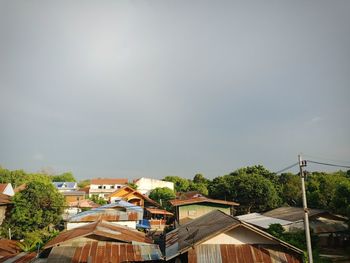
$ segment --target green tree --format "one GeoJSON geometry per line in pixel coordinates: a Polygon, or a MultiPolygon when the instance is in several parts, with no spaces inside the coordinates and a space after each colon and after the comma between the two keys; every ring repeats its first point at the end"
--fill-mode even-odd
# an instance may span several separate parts
{"type": "Polygon", "coordinates": [[[107,201],[101,197],[100,197],[97,195],[93,195],[89,198],[87,199],[89,199],[95,203],[100,205],[104,205],[107,204],[107,201]]]}
{"type": "Polygon", "coordinates": [[[170,210],[170,205],[168,201],[174,199],[175,199],[176,195],[175,195],[174,191],[169,188],[165,187],[160,188],[160,187],[154,189],[150,192],[149,197],[150,198],[155,201],[159,203],[164,208],[168,210],[170,210]]]}
{"type": "Polygon", "coordinates": [[[61,215],[63,211],[64,200],[63,196],[59,193],[49,180],[48,178],[41,180],[34,180],[28,183],[26,187],[23,191],[16,193],[12,200],[13,202],[13,207],[8,218],[5,221],[2,228],[2,233],[8,234],[7,233],[8,228],[11,228],[12,234],[16,239],[20,239],[24,237],[25,233],[31,232],[45,228],[49,226],[54,226],[58,224],[61,219],[61,215]]]}
{"type": "Polygon", "coordinates": [[[51,175],[50,177],[53,182],[76,182],[76,180],[72,173],[70,172],[67,172],[63,173],[59,175],[51,175]]]}
{"type": "Polygon", "coordinates": [[[136,190],[137,190],[138,186],[139,185],[134,184],[136,183],[130,182],[126,184],[128,185],[128,186],[136,190]]]}
{"type": "Polygon", "coordinates": [[[283,203],[287,204],[291,206],[301,206],[302,202],[302,197],[301,184],[300,177],[297,175],[290,173],[284,173],[279,176],[280,191],[280,195],[282,199],[283,203]]]}
{"type": "Polygon", "coordinates": [[[86,180],[82,180],[78,182],[78,186],[79,188],[83,188],[89,185],[90,185],[91,181],[88,179],[84,179],[86,180]]]}
{"type": "Polygon", "coordinates": [[[174,187],[176,192],[184,192],[188,191],[190,183],[190,180],[183,178],[182,178],[178,176],[167,176],[162,180],[172,182],[174,183],[174,187]]]}
{"type": "Polygon", "coordinates": [[[335,211],[346,216],[350,219],[350,180],[342,182],[336,187],[333,200],[332,201],[332,206],[335,211]]]}

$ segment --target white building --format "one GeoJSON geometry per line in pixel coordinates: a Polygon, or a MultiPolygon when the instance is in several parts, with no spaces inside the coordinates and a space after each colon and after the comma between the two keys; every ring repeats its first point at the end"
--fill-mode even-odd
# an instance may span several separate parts
{"type": "Polygon", "coordinates": [[[95,178],[97,179],[92,179],[91,182],[89,192],[89,197],[91,197],[94,195],[96,195],[107,200],[109,195],[110,194],[121,188],[127,184],[128,183],[128,179],[122,178],[123,179],[117,178],[95,178]]]}
{"type": "Polygon", "coordinates": [[[157,179],[147,178],[142,177],[142,178],[135,180],[134,182],[137,186],[138,187],[137,190],[141,193],[145,195],[149,195],[150,192],[154,189],[159,187],[161,188],[166,187],[172,189],[170,190],[174,190],[174,183],[160,180],[157,179]]]}

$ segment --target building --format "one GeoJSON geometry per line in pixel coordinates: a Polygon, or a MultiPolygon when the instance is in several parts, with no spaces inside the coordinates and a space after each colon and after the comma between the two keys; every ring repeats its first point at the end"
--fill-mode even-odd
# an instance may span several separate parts
{"type": "Polygon", "coordinates": [[[5,184],[0,184],[0,193],[3,194],[10,196],[14,196],[15,193],[13,188],[11,184],[12,183],[3,183],[5,184]]]}
{"type": "Polygon", "coordinates": [[[137,186],[137,190],[141,193],[148,196],[150,192],[154,189],[159,187],[160,188],[167,187],[174,191],[174,183],[160,180],[157,179],[147,178],[142,177],[142,178],[135,180],[134,181],[134,182],[137,186]]]}
{"type": "Polygon", "coordinates": [[[66,202],[67,203],[83,200],[85,199],[85,192],[83,191],[65,191],[60,193],[63,195],[66,202]]]}
{"type": "Polygon", "coordinates": [[[289,263],[302,263],[302,257],[303,251],[291,245],[276,238],[262,230],[241,221],[219,210],[214,210],[166,234],[166,246],[165,251],[166,261],[173,262],[186,262],[190,263],[209,262],[234,263],[253,263],[257,262],[264,263],[280,262],[289,263]]]}
{"type": "Polygon", "coordinates": [[[78,190],[78,186],[76,182],[53,182],[53,184],[59,192],[63,193],[65,192],[76,191],[78,190]]]}
{"type": "MultiPolygon", "coordinates": [[[[350,238],[350,236],[347,232],[348,227],[347,223],[347,218],[337,215],[333,214],[328,211],[319,209],[309,209],[309,224],[314,234],[318,236],[319,242],[320,247],[331,247],[335,248],[340,247],[344,247],[346,243],[350,238]]],[[[291,232],[296,231],[304,230],[304,209],[300,207],[280,207],[267,212],[262,214],[262,216],[268,217],[276,219],[283,220],[290,222],[289,224],[283,224],[283,228],[287,231],[291,232]]]]}
{"type": "Polygon", "coordinates": [[[116,190],[121,188],[127,184],[128,183],[128,179],[108,178],[97,178],[91,180],[89,191],[89,197],[91,197],[94,195],[105,199],[106,201],[108,198],[108,196],[116,190]]]}
{"type": "Polygon", "coordinates": [[[144,195],[140,192],[128,186],[125,186],[115,191],[108,196],[108,199],[110,203],[115,203],[113,202],[118,201],[121,199],[135,205],[140,206],[143,208],[146,207],[159,207],[160,205],[156,202],[149,198],[148,196],[144,195]]]}
{"type": "Polygon", "coordinates": [[[240,205],[235,202],[213,199],[208,198],[201,196],[199,197],[191,198],[182,200],[178,199],[170,200],[170,204],[175,208],[175,214],[176,220],[180,225],[188,222],[192,220],[208,213],[214,210],[219,210],[229,215],[234,215],[235,211],[234,207],[240,205]]]}
{"type": "Polygon", "coordinates": [[[1,225],[6,216],[6,214],[12,202],[11,201],[11,197],[7,195],[0,193],[0,225],[1,225]]]}
{"type": "Polygon", "coordinates": [[[123,200],[119,200],[111,204],[106,205],[76,214],[69,218],[67,224],[67,228],[68,230],[88,224],[95,221],[102,220],[118,225],[123,225],[135,229],[138,222],[143,219],[143,208],[139,206],[136,206],[123,200]]]}
{"type": "Polygon", "coordinates": [[[17,241],[6,239],[0,239],[0,262],[9,263],[13,263],[32,262],[32,260],[34,260],[37,254],[34,252],[29,253],[31,252],[25,253],[27,252],[21,252],[21,250],[19,246],[17,241]]]}
{"type": "Polygon", "coordinates": [[[245,215],[237,216],[238,219],[245,222],[253,225],[264,230],[268,229],[271,224],[279,224],[284,227],[286,227],[292,223],[291,221],[265,216],[259,213],[251,213],[245,215]]]}
{"type": "Polygon", "coordinates": [[[61,263],[70,262],[84,263],[91,262],[160,262],[162,255],[158,245],[153,244],[153,241],[143,233],[126,227],[114,225],[101,220],[70,230],[64,231],[47,243],[37,262],[59,262],[61,263]]]}

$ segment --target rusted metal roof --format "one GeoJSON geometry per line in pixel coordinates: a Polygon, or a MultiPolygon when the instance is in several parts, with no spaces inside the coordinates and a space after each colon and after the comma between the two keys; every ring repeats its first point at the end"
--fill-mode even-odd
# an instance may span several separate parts
{"type": "Polygon", "coordinates": [[[7,195],[0,193],[0,205],[6,205],[11,203],[11,197],[7,195]]]}
{"type": "Polygon", "coordinates": [[[176,195],[176,199],[185,200],[183,199],[188,199],[200,197],[204,196],[197,191],[188,191],[186,192],[177,192],[176,195]]]}
{"type": "MultiPolygon", "coordinates": [[[[280,207],[267,212],[262,214],[265,216],[276,218],[289,221],[296,221],[303,220],[304,218],[304,212],[303,208],[299,207],[280,207]]],[[[330,213],[326,211],[318,209],[309,209],[309,217],[316,217],[325,214],[330,213]]]]}
{"type": "Polygon", "coordinates": [[[3,183],[5,184],[1,183],[0,186],[0,193],[3,193],[6,188],[8,184],[9,183],[3,183]]]}
{"type": "Polygon", "coordinates": [[[162,255],[158,245],[132,244],[123,244],[112,242],[87,242],[76,244],[73,246],[64,246],[54,247],[51,251],[48,257],[48,262],[59,262],[63,263],[68,262],[82,263],[93,262],[108,262],[112,263],[127,262],[139,262],[156,261],[162,259],[162,255]]]}
{"type": "Polygon", "coordinates": [[[70,208],[71,207],[88,208],[95,208],[100,207],[100,205],[95,203],[92,201],[88,199],[83,199],[85,200],[82,200],[71,202],[68,204],[70,208]]]}
{"type": "Polygon", "coordinates": [[[96,185],[110,185],[119,184],[121,185],[126,184],[128,183],[128,179],[124,178],[94,178],[96,179],[91,179],[91,182],[89,183],[96,185]]]}
{"type": "Polygon", "coordinates": [[[173,216],[173,213],[167,211],[163,209],[151,208],[145,208],[145,210],[146,210],[152,214],[156,214],[167,215],[173,216]]]}
{"type": "Polygon", "coordinates": [[[291,253],[287,251],[279,246],[269,245],[254,245],[246,244],[240,245],[226,244],[224,245],[199,245],[188,251],[188,263],[206,262],[235,263],[249,262],[270,263],[280,262],[287,263],[302,263],[301,255],[291,253]]]}
{"type": "Polygon", "coordinates": [[[17,241],[6,239],[1,239],[0,242],[0,257],[9,256],[7,255],[17,254],[20,250],[20,248],[18,246],[18,245],[17,241]]]}
{"type": "Polygon", "coordinates": [[[0,257],[0,262],[3,263],[27,263],[32,262],[35,260],[37,253],[34,252],[30,253],[29,253],[24,252],[12,255],[11,255],[1,258],[0,257]]]}
{"type": "Polygon", "coordinates": [[[79,213],[69,218],[68,222],[93,222],[98,220],[113,221],[137,221],[143,219],[143,209],[140,207],[129,203],[123,200],[118,200],[117,202],[110,204],[105,205],[100,207],[91,209],[91,210],[79,213]]]}
{"type": "Polygon", "coordinates": [[[193,198],[182,200],[177,199],[171,200],[169,201],[172,206],[179,206],[197,203],[208,203],[223,204],[231,206],[238,206],[239,204],[235,202],[228,201],[215,199],[212,199],[204,197],[195,197],[197,198],[193,198]]]}
{"type": "Polygon", "coordinates": [[[221,233],[223,233],[240,226],[261,236],[268,240],[274,241],[284,247],[297,253],[302,253],[302,251],[296,248],[249,224],[243,222],[219,210],[215,210],[198,218],[186,224],[182,225],[176,229],[166,234],[166,255],[167,259],[171,259],[177,255],[188,251],[191,247],[202,243],[216,236],[221,233]]]}
{"type": "Polygon", "coordinates": [[[77,238],[86,237],[92,239],[99,239],[97,240],[107,239],[121,242],[132,243],[130,242],[154,243],[150,238],[146,237],[144,233],[132,229],[127,227],[121,226],[116,226],[116,225],[101,221],[98,221],[93,223],[62,232],[56,237],[50,241],[46,244],[45,249],[51,247],[62,244],[77,238]]]}

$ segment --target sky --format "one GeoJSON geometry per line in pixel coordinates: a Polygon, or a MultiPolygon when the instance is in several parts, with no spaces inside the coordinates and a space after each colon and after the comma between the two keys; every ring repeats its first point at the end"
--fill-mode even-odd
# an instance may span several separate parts
{"type": "MultiPolygon", "coordinates": [[[[198,172],[209,178],[224,175],[244,166],[260,164],[274,172],[296,162],[300,152],[310,159],[350,165],[350,0],[329,1],[316,0],[304,1],[231,1],[179,0],[66,1],[0,0],[0,166],[10,169],[23,169],[30,172],[49,170],[55,173],[70,171],[79,179],[99,177],[134,178],[144,177],[163,178],[171,174],[191,179],[198,172]]],[[[309,169],[328,170],[328,167],[310,166],[309,169]]]]}

